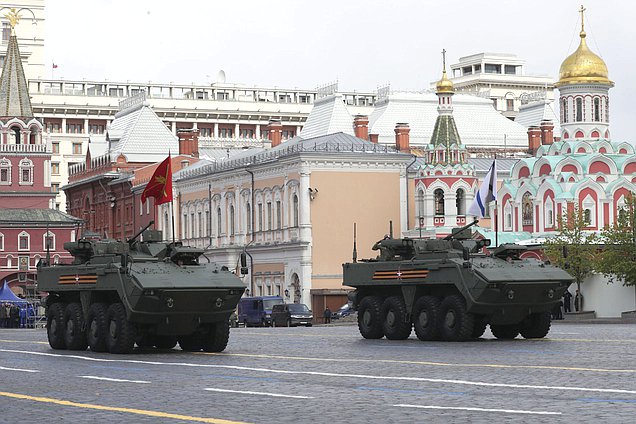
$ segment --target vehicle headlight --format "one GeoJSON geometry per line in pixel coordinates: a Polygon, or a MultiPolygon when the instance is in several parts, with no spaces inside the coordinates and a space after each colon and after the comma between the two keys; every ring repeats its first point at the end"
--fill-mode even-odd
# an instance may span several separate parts
{"type": "Polygon", "coordinates": [[[271,316],[271,314],[266,314],[265,316],[266,318],[270,318],[271,316]]]}
{"type": "Polygon", "coordinates": [[[302,318],[302,316],[298,315],[291,315],[291,318],[302,318]]]}

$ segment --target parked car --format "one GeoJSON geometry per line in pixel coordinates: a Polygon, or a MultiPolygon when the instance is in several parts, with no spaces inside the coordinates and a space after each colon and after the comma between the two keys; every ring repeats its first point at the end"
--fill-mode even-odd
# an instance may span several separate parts
{"type": "Polygon", "coordinates": [[[272,307],[272,325],[275,326],[289,326],[288,327],[301,325],[312,326],[313,315],[311,310],[304,304],[279,304],[272,307]]]}
{"type": "Polygon", "coordinates": [[[277,304],[283,304],[284,300],[279,296],[261,296],[257,297],[245,297],[240,300],[238,306],[238,321],[246,327],[251,326],[260,326],[264,327],[272,325],[271,315],[273,306],[277,304]]]}
{"type": "Polygon", "coordinates": [[[332,313],[332,319],[336,319],[343,318],[350,315],[355,312],[352,307],[349,303],[346,303],[336,311],[332,313]]]}

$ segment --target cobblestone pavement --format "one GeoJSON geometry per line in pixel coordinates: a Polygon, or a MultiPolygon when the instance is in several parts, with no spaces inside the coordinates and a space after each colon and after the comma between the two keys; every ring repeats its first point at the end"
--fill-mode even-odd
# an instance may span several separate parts
{"type": "Polygon", "coordinates": [[[482,339],[468,343],[420,342],[413,335],[406,341],[364,340],[354,326],[318,326],[310,328],[233,328],[228,347],[223,354],[185,353],[176,348],[168,351],[138,350],[129,355],[100,354],[89,351],[54,351],[48,346],[45,330],[0,330],[0,422],[93,423],[173,423],[212,422],[299,423],[544,422],[632,423],[636,412],[636,325],[555,324],[547,339],[498,341],[487,331],[482,339]]]}

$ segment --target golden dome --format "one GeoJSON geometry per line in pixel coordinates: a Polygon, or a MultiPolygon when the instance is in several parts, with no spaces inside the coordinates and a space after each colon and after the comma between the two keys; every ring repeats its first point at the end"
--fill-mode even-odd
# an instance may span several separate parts
{"type": "Polygon", "coordinates": [[[453,84],[448,78],[445,70],[444,68],[442,78],[437,82],[436,87],[436,91],[438,94],[443,93],[450,93],[450,94],[454,93],[454,88],[453,84]]]}
{"type": "Polygon", "coordinates": [[[560,76],[559,81],[554,85],[557,87],[570,84],[583,83],[592,83],[603,84],[613,86],[613,82],[609,80],[607,66],[603,60],[589,49],[586,42],[586,35],[584,28],[583,13],[585,9],[581,6],[581,19],[580,44],[576,51],[565,59],[562,63],[560,69],[560,76]]]}

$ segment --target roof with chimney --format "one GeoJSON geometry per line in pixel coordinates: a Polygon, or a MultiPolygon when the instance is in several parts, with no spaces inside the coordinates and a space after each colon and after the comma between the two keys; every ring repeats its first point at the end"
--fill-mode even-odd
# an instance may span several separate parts
{"type": "Polygon", "coordinates": [[[22,65],[16,34],[13,32],[10,37],[8,46],[0,79],[0,109],[0,117],[19,117],[26,118],[33,117],[27,82],[22,65]]]}
{"type": "Polygon", "coordinates": [[[554,126],[553,133],[555,137],[561,137],[561,132],[560,121],[555,109],[555,104],[553,101],[543,100],[533,102],[520,106],[518,115],[515,119],[516,122],[525,127],[528,128],[532,126],[540,126],[542,121],[551,121],[554,126]]]}
{"type": "Polygon", "coordinates": [[[106,136],[108,151],[113,158],[123,154],[129,162],[159,162],[165,159],[169,152],[175,154],[179,152],[178,137],[171,132],[151,108],[146,100],[144,92],[120,102],[120,110],[108,128],[106,136]]]}
{"type": "MultiPolygon", "coordinates": [[[[491,100],[479,97],[460,94],[455,94],[453,98],[453,114],[457,129],[461,136],[462,144],[470,148],[478,147],[485,148],[495,146],[504,147],[504,134],[506,137],[505,147],[528,148],[527,131],[525,127],[505,117],[495,110],[491,100]]],[[[394,143],[395,139],[394,129],[397,123],[404,122],[410,125],[410,146],[428,145],[434,132],[435,125],[438,115],[438,97],[433,93],[392,93],[376,101],[375,108],[369,118],[369,134],[379,134],[378,141],[382,143],[394,143]]]]}
{"type": "Polygon", "coordinates": [[[316,100],[312,109],[299,135],[300,138],[306,139],[340,132],[354,136],[353,123],[353,117],[346,107],[342,94],[335,93],[316,100]]]}

